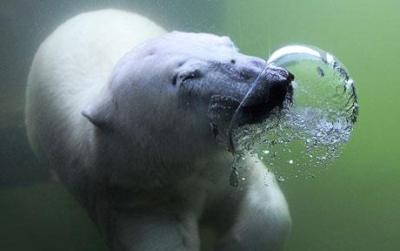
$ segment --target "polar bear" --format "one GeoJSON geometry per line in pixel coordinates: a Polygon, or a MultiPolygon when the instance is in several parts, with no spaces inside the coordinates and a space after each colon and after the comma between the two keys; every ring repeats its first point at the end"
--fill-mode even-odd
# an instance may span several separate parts
{"type": "Polygon", "coordinates": [[[28,78],[26,98],[26,124],[29,141],[36,155],[53,168],[61,181],[87,211],[104,236],[112,251],[197,251],[205,246],[199,233],[205,227],[214,231],[216,238],[213,249],[234,251],[281,250],[290,229],[290,218],[287,203],[273,176],[261,162],[248,155],[242,163],[239,186],[230,186],[232,155],[217,137],[226,134],[229,118],[240,117],[237,125],[256,122],[281,103],[292,78],[288,72],[281,68],[270,66],[262,59],[241,54],[228,37],[202,33],[166,32],[163,28],[142,16],[118,10],[99,10],[78,15],[62,24],[42,43],[34,58],[28,78]]]}

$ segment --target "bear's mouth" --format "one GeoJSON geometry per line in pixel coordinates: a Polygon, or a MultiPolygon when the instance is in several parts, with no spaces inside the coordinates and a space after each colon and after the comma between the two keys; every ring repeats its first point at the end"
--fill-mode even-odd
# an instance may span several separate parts
{"type": "Polygon", "coordinates": [[[233,133],[235,129],[246,124],[260,123],[266,119],[272,114],[281,111],[285,103],[292,103],[293,91],[292,82],[295,76],[283,68],[268,65],[257,77],[248,90],[245,96],[240,100],[231,96],[217,95],[212,95],[209,104],[208,114],[212,131],[214,135],[223,141],[227,142],[228,150],[233,153],[235,152],[235,146],[233,140],[233,133]]]}

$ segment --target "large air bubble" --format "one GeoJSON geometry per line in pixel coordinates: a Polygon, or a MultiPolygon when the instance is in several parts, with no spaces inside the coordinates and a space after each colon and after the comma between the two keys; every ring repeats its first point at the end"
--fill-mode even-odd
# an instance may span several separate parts
{"type": "MultiPolygon", "coordinates": [[[[322,168],[326,167],[334,159],[339,156],[343,145],[349,141],[358,113],[358,102],[354,84],[343,64],[331,54],[315,47],[299,45],[291,45],[277,50],[268,58],[268,63],[283,67],[295,75],[293,86],[294,90],[292,104],[288,102],[283,110],[271,116],[260,124],[243,126],[235,130],[234,137],[238,150],[235,157],[239,160],[248,153],[255,154],[265,163],[268,169],[273,171],[281,181],[294,177],[313,177],[322,168]]],[[[234,164],[234,169],[240,171],[240,160],[234,164]]]]}

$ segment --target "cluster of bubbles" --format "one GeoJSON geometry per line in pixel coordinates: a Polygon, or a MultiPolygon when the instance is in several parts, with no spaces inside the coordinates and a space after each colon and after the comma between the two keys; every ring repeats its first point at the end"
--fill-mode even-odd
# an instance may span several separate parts
{"type": "Polygon", "coordinates": [[[234,171],[240,170],[240,160],[248,154],[258,155],[258,158],[264,162],[269,170],[273,171],[280,182],[292,177],[313,177],[322,167],[326,167],[334,159],[340,155],[342,147],[349,140],[358,115],[358,102],[353,81],[342,64],[333,55],[315,47],[295,45],[284,47],[274,52],[267,62],[286,68],[295,75],[295,81],[292,83],[294,90],[292,103],[288,101],[280,111],[276,111],[262,123],[242,126],[235,131],[234,138],[239,151],[235,154],[234,171]]]}

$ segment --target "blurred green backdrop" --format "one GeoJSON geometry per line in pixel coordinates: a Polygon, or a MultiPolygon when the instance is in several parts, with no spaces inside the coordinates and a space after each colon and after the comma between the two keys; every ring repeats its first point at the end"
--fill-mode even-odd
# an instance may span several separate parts
{"type": "Polygon", "coordinates": [[[225,29],[243,52],[265,57],[270,52],[284,45],[292,43],[310,44],[323,48],[337,56],[347,67],[356,84],[361,106],[360,115],[351,141],[344,149],[342,156],[314,179],[292,179],[281,183],[289,203],[293,219],[293,231],[287,247],[287,251],[374,251],[378,250],[387,251],[400,250],[400,197],[398,193],[400,189],[400,134],[398,130],[400,121],[400,84],[397,76],[400,65],[400,1],[396,0],[375,1],[371,0],[309,0],[305,1],[287,0],[264,0],[242,1],[229,1],[225,15],[225,29]]]}
{"type": "Polygon", "coordinates": [[[293,221],[293,229],[286,251],[400,251],[400,195],[400,170],[399,137],[400,107],[398,97],[400,90],[396,75],[400,66],[400,0],[309,0],[305,1],[273,0],[221,0],[201,1],[195,0],[147,1],[137,0],[43,1],[5,0],[0,3],[0,51],[2,59],[0,70],[2,81],[0,85],[0,178],[0,250],[15,251],[23,250],[38,251],[57,250],[61,251],[106,250],[104,244],[93,225],[70,195],[57,183],[48,182],[48,173],[33,157],[27,145],[22,121],[23,115],[24,85],[33,54],[40,43],[54,27],[69,17],[87,10],[110,7],[134,10],[149,16],[171,29],[213,32],[230,36],[245,53],[265,57],[275,49],[290,43],[312,44],[333,53],[346,65],[356,83],[361,107],[360,116],[351,141],[344,149],[342,156],[314,179],[290,179],[281,184],[290,205],[293,221]]]}

